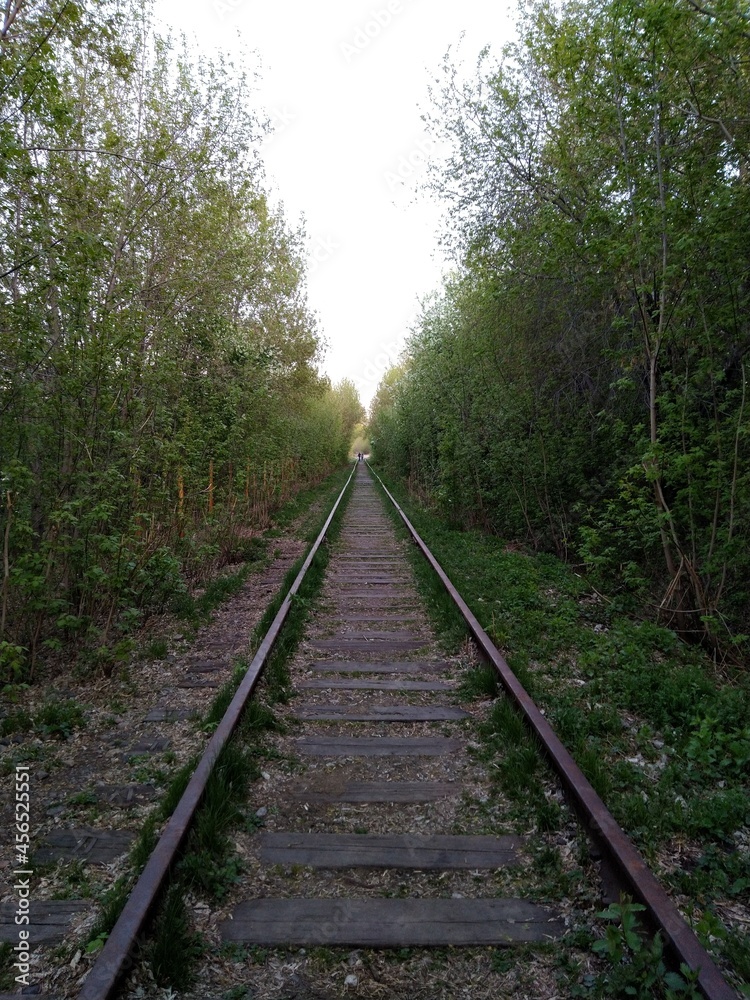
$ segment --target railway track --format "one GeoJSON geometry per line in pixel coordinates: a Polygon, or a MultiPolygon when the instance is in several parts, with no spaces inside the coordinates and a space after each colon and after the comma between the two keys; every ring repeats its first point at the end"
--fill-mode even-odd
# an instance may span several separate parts
{"type": "MultiPolygon", "coordinates": [[[[285,730],[268,736],[262,779],[252,790],[250,810],[259,822],[234,838],[244,875],[221,905],[196,907],[199,930],[214,947],[211,960],[201,963],[190,997],[295,997],[311,1000],[345,995],[411,997],[555,996],[555,946],[622,891],[645,904],[650,927],[661,932],[673,961],[698,971],[702,995],[717,1000],[737,997],[708,956],[447,580],[445,585],[463,613],[475,645],[448,657],[435,640],[405,553],[368,466],[356,465],[338,540],[333,544],[322,590],[290,669],[295,698],[277,709],[285,730]],[[561,820],[553,830],[518,829],[518,817],[491,779],[495,763],[482,735],[492,706],[485,698],[466,699],[461,678],[480,661],[493,663],[505,690],[536,737],[552,768],[543,778],[545,799],[561,809],[561,820]],[[509,947],[524,950],[521,966],[500,959],[509,947]]],[[[185,836],[211,769],[261,679],[264,662],[283,626],[293,595],[287,599],[256,656],[80,994],[80,1000],[104,1000],[120,988],[147,927],[149,914],[185,836]]],[[[137,977],[125,987],[124,995],[142,995],[137,977]]],[[[419,538],[424,555],[442,572],[419,538]]],[[[293,587],[295,593],[314,550],[293,587]]]]}

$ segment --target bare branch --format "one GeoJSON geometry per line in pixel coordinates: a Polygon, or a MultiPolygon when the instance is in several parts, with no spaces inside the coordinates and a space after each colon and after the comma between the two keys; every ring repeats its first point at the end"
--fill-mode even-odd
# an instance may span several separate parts
{"type": "Polygon", "coordinates": [[[7,36],[9,30],[16,19],[24,0],[15,0],[15,4],[12,0],[6,0],[3,21],[3,26],[0,32],[0,39],[4,40],[7,36]]]}

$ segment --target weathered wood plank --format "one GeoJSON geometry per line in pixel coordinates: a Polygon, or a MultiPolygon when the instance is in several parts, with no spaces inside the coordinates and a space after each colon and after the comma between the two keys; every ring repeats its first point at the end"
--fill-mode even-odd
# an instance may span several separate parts
{"type": "Polygon", "coordinates": [[[359,583],[368,585],[373,584],[393,584],[397,586],[404,586],[408,585],[410,581],[409,577],[402,573],[393,573],[353,571],[340,571],[332,573],[327,579],[334,584],[345,583],[359,583]]]}
{"type": "Polygon", "coordinates": [[[499,899],[376,899],[355,900],[335,899],[255,899],[240,903],[233,911],[232,918],[219,926],[223,940],[265,945],[314,946],[395,947],[508,945],[529,942],[542,942],[558,939],[565,933],[564,922],[556,912],[524,900],[499,899]]]}
{"type": "Polygon", "coordinates": [[[400,722],[405,721],[450,721],[468,718],[470,714],[454,706],[385,705],[373,705],[365,707],[357,705],[299,705],[294,714],[301,720],[380,721],[400,722]]]}
{"type": "MultiPolygon", "coordinates": [[[[336,592],[333,597],[345,598],[348,603],[354,600],[365,601],[374,607],[383,604],[391,605],[396,608],[401,608],[410,602],[413,606],[417,606],[416,598],[411,591],[404,588],[398,590],[386,591],[382,589],[376,590],[345,590],[337,588],[336,592]]],[[[345,607],[350,605],[340,605],[345,607]]]]}
{"type": "Polygon", "coordinates": [[[308,644],[314,649],[350,652],[405,652],[419,649],[429,644],[429,639],[403,640],[390,640],[383,638],[370,640],[337,638],[338,639],[313,640],[308,644]]]}
{"type": "Polygon", "coordinates": [[[387,680],[361,679],[356,678],[352,679],[316,679],[297,682],[294,687],[299,690],[374,690],[403,692],[408,691],[430,691],[434,692],[455,690],[455,685],[445,682],[433,681],[387,680]]]}
{"type": "Polygon", "coordinates": [[[443,737],[399,738],[359,737],[318,737],[300,737],[296,742],[300,753],[310,756],[439,756],[459,751],[463,746],[462,741],[443,737]]]}
{"type": "Polygon", "coordinates": [[[357,641],[366,642],[378,642],[384,640],[402,642],[418,642],[423,645],[429,642],[428,638],[421,637],[409,630],[398,630],[368,629],[361,628],[347,632],[341,632],[329,639],[313,640],[314,643],[323,642],[338,643],[342,641],[349,642],[357,641]]]}
{"type": "Polygon", "coordinates": [[[370,867],[427,870],[452,870],[495,869],[519,864],[518,849],[523,841],[515,836],[386,835],[267,832],[260,835],[259,857],[268,864],[297,864],[320,868],[370,867]]]}
{"type": "Polygon", "coordinates": [[[144,719],[143,722],[171,722],[184,721],[195,718],[197,714],[195,710],[164,707],[152,709],[144,719]]]}
{"type": "Polygon", "coordinates": [[[369,613],[357,613],[349,614],[343,613],[338,620],[343,624],[347,624],[351,622],[368,622],[372,621],[380,623],[412,622],[417,620],[417,614],[396,614],[385,612],[381,610],[377,610],[369,613]]]}
{"type": "Polygon", "coordinates": [[[80,860],[95,864],[107,864],[126,853],[135,838],[135,834],[129,831],[111,831],[85,828],[55,831],[45,837],[40,848],[34,854],[34,863],[46,863],[61,860],[80,860]]]}
{"type": "Polygon", "coordinates": [[[154,799],[157,793],[153,785],[142,783],[140,784],[118,785],[97,785],[94,791],[98,802],[106,802],[121,808],[132,807],[154,799]]]}
{"type": "Polygon", "coordinates": [[[290,795],[294,800],[308,802],[367,802],[390,803],[417,803],[433,801],[461,792],[461,786],[457,782],[402,782],[394,781],[360,782],[343,781],[340,787],[335,786],[335,779],[332,775],[325,786],[298,786],[290,789],[290,795]]]}
{"type": "MultiPolygon", "coordinates": [[[[91,911],[95,905],[92,900],[65,900],[43,901],[32,900],[30,906],[30,923],[23,928],[29,931],[29,939],[33,947],[39,944],[56,943],[64,938],[71,922],[79,913],[91,911]]],[[[15,917],[18,907],[16,902],[0,903],[0,942],[17,943],[19,927],[15,923],[15,917]]]]}
{"type": "Polygon", "coordinates": [[[336,561],[342,564],[350,564],[360,566],[366,566],[372,564],[377,566],[381,566],[388,563],[399,567],[403,565],[403,559],[397,555],[385,553],[380,555],[372,553],[366,556],[348,554],[345,552],[336,555],[336,561]]]}
{"type": "Polygon", "coordinates": [[[123,755],[123,759],[128,761],[135,757],[147,755],[153,753],[159,753],[168,750],[171,746],[171,740],[160,738],[153,739],[144,739],[137,742],[123,755]]]}
{"type": "Polygon", "coordinates": [[[319,672],[352,673],[397,673],[416,674],[425,672],[440,673],[450,669],[451,665],[443,662],[411,661],[365,662],[359,661],[314,661],[309,665],[309,669],[319,672]]]}

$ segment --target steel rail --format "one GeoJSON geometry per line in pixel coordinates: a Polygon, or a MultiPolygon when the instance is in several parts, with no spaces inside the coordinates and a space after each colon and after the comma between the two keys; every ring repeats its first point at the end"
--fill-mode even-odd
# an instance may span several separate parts
{"type": "Polygon", "coordinates": [[[616,870],[638,899],[644,904],[675,957],[698,975],[697,983],[706,1000],[737,1000],[737,992],[728,985],[718,968],[651,871],[633,843],[616,821],[552,728],[518,680],[501,654],[446,574],[387,487],[367,462],[371,471],[394,506],[412,537],[461,613],[482,653],[495,668],[505,689],[519,708],[527,723],[539,740],[550,762],[562,781],[578,813],[606,851],[616,870]]]}
{"type": "Polygon", "coordinates": [[[195,812],[201,802],[209,778],[221,751],[228,742],[259,679],[268,657],[283,627],[293,600],[326,534],[336,512],[356,471],[355,463],[350,474],[243,678],[226,712],[213,735],[146,865],[131,892],[125,905],[100,954],[88,975],[79,994],[79,1000],[107,1000],[112,994],[122,974],[133,965],[140,941],[139,937],[169,870],[187,834],[195,812]]]}

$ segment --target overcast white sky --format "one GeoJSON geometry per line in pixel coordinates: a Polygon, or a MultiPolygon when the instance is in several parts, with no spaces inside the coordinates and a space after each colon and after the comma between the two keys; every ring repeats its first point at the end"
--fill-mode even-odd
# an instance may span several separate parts
{"type": "Polygon", "coordinates": [[[419,115],[427,108],[427,88],[449,46],[454,48],[465,31],[459,52],[469,74],[482,47],[488,43],[497,54],[512,30],[511,4],[488,5],[485,0],[274,0],[155,0],[156,27],[167,25],[192,37],[206,50],[257,50],[264,70],[258,99],[277,127],[261,150],[274,196],[284,203],[287,218],[293,226],[304,216],[311,262],[308,299],[329,344],[323,367],[334,383],[345,377],[354,380],[364,404],[368,405],[384,370],[395,360],[418,308],[418,299],[439,285],[443,264],[435,236],[443,207],[413,193],[430,146],[419,115]],[[396,183],[400,173],[406,185],[396,183]]]}

